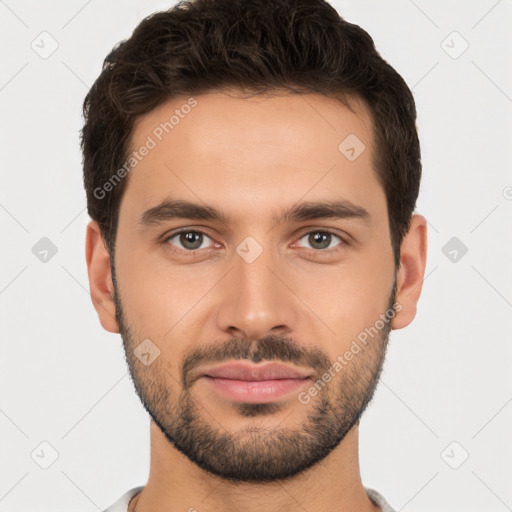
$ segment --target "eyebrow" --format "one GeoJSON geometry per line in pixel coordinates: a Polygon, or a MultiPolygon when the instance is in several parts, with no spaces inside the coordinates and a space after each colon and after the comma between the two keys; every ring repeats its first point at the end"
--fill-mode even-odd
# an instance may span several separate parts
{"type": "MultiPolygon", "coordinates": [[[[224,212],[211,206],[199,204],[183,200],[167,199],[156,206],[144,211],[140,218],[138,223],[140,227],[156,226],[173,219],[185,219],[219,221],[225,224],[229,224],[231,220],[224,212]]],[[[359,219],[368,224],[370,219],[370,215],[367,210],[346,200],[314,202],[304,202],[297,204],[279,216],[273,215],[272,220],[277,223],[323,219],[359,219]]]]}

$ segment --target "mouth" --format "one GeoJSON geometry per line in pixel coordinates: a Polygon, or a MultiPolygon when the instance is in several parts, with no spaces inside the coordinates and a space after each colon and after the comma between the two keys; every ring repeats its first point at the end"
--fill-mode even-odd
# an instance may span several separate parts
{"type": "Polygon", "coordinates": [[[247,362],[234,362],[204,369],[199,376],[218,393],[231,400],[248,403],[268,403],[284,397],[311,382],[313,376],[311,372],[280,363],[268,363],[255,365],[247,362]]]}

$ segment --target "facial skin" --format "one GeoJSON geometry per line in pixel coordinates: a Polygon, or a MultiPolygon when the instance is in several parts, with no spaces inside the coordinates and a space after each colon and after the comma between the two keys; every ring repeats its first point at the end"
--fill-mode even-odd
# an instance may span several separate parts
{"type": "MultiPolygon", "coordinates": [[[[357,460],[357,431],[359,418],[372,396],[383,364],[390,328],[404,328],[415,317],[426,261],[426,221],[416,214],[402,245],[400,269],[394,267],[385,194],[372,165],[373,144],[369,111],[356,97],[349,97],[353,113],[338,101],[314,94],[240,98],[217,92],[196,96],[197,105],[131,170],[120,207],[115,256],[115,275],[95,221],[88,225],[86,252],[92,298],[103,328],[123,336],[128,364],[137,392],[151,416],[151,471],[149,480],[136,505],[138,510],[185,510],[194,505],[202,510],[319,510],[331,509],[377,510],[363,492],[357,460]],[[311,375],[300,388],[268,403],[242,403],[223,394],[199,373],[209,365],[243,359],[257,363],[277,360],[311,375]],[[307,404],[298,400],[298,391],[307,391],[350,347],[359,334],[372,326],[396,301],[400,310],[307,404]],[[227,219],[174,218],[151,224],[140,222],[143,213],[172,198],[218,209],[227,219]],[[326,203],[342,201],[361,214],[340,218],[275,220],[300,203],[326,203]],[[356,160],[350,161],[337,148],[349,134],[355,134],[367,147],[356,160]],[[159,348],[161,354],[147,367],[133,353],[146,338],[159,348]]],[[[132,150],[142,147],[157,127],[189,98],[174,98],[140,119],[133,132],[132,150]]]]}

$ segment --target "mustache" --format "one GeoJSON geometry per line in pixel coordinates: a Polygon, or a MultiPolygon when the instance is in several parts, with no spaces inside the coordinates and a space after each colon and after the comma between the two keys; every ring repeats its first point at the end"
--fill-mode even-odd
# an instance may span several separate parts
{"type": "Polygon", "coordinates": [[[220,342],[209,345],[203,345],[193,349],[184,357],[181,374],[183,389],[189,388],[196,379],[197,368],[205,364],[220,363],[230,360],[246,360],[254,363],[277,360],[311,368],[320,375],[326,372],[331,367],[331,362],[326,354],[317,348],[307,348],[298,344],[293,338],[275,335],[269,335],[259,340],[247,340],[246,338],[234,337],[224,342],[220,342]]]}

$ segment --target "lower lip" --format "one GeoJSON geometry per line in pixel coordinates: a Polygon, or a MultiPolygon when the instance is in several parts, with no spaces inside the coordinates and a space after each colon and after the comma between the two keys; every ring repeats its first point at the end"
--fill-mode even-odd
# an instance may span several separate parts
{"type": "Polygon", "coordinates": [[[233,400],[249,403],[266,403],[274,401],[304,386],[306,382],[310,382],[310,378],[300,379],[276,379],[260,381],[247,381],[206,376],[203,378],[224,395],[233,400]]]}

